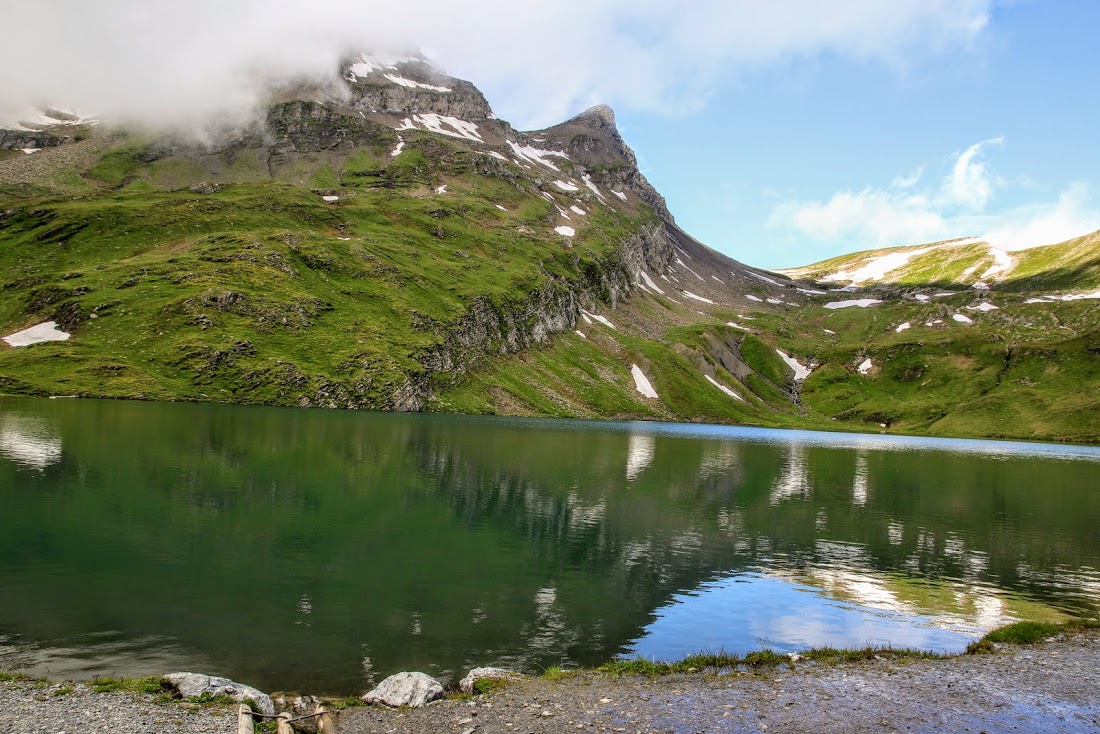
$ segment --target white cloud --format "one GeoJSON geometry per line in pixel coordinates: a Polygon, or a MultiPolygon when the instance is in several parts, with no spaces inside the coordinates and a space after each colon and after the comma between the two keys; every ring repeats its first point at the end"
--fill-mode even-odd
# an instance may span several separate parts
{"type": "Polygon", "coordinates": [[[0,0],[0,15],[9,31],[0,47],[0,106],[47,100],[112,117],[135,117],[160,123],[250,108],[265,80],[328,74],[347,50],[421,48],[451,72],[483,87],[502,116],[524,126],[554,123],[598,100],[634,109],[673,111],[697,107],[721,80],[750,67],[827,54],[897,65],[912,64],[942,51],[969,47],[985,28],[993,0],[840,0],[824,3],[814,0],[697,0],[687,9],[662,0],[526,0],[483,0],[473,3],[427,0],[390,4],[358,0],[279,0],[189,0],[36,0],[0,0]]]}
{"type": "Polygon", "coordinates": [[[849,251],[856,248],[918,244],[965,237],[978,237],[1001,249],[1014,250],[1056,243],[1100,229],[1100,209],[1085,183],[1072,183],[1053,201],[1042,201],[990,209],[992,204],[1009,183],[992,175],[978,155],[985,146],[1002,145],[1003,138],[993,138],[974,144],[957,156],[939,184],[915,188],[924,171],[895,178],[889,188],[838,192],[826,201],[783,201],[774,207],[768,223],[772,229],[787,230],[849,251]]]}
{"type": "Polygon", "coordinates": [[[1075,183],[1065,190],[1056,201],[1022,207],[1004,214],[998,222],[992,224],[984,238],[993,246],[1007,251],[1018,250],[1041,245],[1059,243],[1100,229],[1100,209],[1091,204],[1088,187],[1082,183],[1075,183]]]}
{"type": "Polygon", "coordinates": [[[922,165],[918,167],[908,174],[895,177],[891,183],[891,188],[899,188],[906,189],[911,188],[917,184],[923,176],[926,167],[922,165]]]}
{"type": "Polygon", "coordinates": [[[944,181],[940,196],[940,202],[944,205],[954,204],[980,211],[986,206],[992,194],[993,183],[988,174],[984,162],[976,159],[982,148],[989,145],[1002,145],[1004,140],[1000,137],[981,141],[971,146],[957,158],[950,174],[944,181]]]}

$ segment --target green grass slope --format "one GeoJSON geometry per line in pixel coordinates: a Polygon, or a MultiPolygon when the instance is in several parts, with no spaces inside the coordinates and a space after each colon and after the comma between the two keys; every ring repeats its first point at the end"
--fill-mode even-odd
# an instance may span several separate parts
{"type": "Polygon", "coordinates": [[[79,174],[94,193],[73,197],[45,188],[9,190],[0,201],[1,333],[7,334],[47,319],[74,334],[71,340],[15,349],[0,345],[0,386],[5,392],[389,408],[396,390],[425,371],[422,360],[476,301],[504,309],[544,287],[578,288],[651,213],[623,214],[609,208],[592,211],[586,226],[566,247],[548,224],[553,207],[521,181],[476,174],[465,150],[424,134],[394,159],[369,146],[337,157],[323,155],[293,161],[273,176],[247,182],[249,151],[218,163],[230,184],[203,184],[215,166],[180,157],[141,162],[147,149],[133,140],[104,151],[79,174]],[[327,203],[320,193],[337,195],[339,201],[327,203]]]}

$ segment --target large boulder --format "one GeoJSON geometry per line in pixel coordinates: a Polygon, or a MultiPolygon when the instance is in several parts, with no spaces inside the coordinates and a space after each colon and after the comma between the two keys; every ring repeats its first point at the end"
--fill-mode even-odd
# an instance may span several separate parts
{"type": "Polygon", "coordinates": [[[501,668],[489,667],[480,667],[472,669],[460,682],[459,687],[464,694],[473,694],[475,685],[478,680],[495,680],[508,681],[522,679],[521,675],[513,671],[501,668]]]}
{"type": "Polygon", "coordinates": [[[240,702],[249,699],[253,701],[260,712],[269,715],[274,715],[275,711],[274,705],[270,696],[255,688],[229,680],[225,678],[187,672],[180,672],[164,676],[175,685],[182,695],[187,698],[208,694],[212,696],[227,695],[240,702]]]}
{"type": "Polygon", "coordinates": [[[379,703],[392,707],[419,707],[442,697],[444,693],[443,686],[435,679],[423,673],[417,672],[401,672],[386,678],[375,688],[362,696],[362,700],[371,704],[379,703]]]}

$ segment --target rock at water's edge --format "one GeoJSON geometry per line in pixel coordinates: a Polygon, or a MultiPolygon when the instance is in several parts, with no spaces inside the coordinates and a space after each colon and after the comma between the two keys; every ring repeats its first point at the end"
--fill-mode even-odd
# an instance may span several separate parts
{"type": "Polygon", "coordinates": [[[420,672],[401,672],[386,678],[375,688],[362,696],[362,700],[370,704],[380,703],[392,707],[419,707],[442,697],[444,693],[442,685],[432,677],[420,672]]]}
{"type": "Polygon", "coordinates": [[[517,680],[523,677],[521,675],[513,671],[501,668],[489,667],[481,667],[472,669],[460,682],[459,687],[464,694],[472,694],[476,682],[483,679],[504,680],[517,680]]]}
{"type": "Polygon", "coordinates": [[[253,687],[237,683],[225,678],[187,672],[180,672],[164,676],[175,685],[182,695],[186,698],[197,696],[207,693],[212,696],[221,695],[227,695],[240,702],[247,698],[253,700],[260,712],[269,715],[274,715],[275,711],[272,699],[268,695],[253,687]]]}

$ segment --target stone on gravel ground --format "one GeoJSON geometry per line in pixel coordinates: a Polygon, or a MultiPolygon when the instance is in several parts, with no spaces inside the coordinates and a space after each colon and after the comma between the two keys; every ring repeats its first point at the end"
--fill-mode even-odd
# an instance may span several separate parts
{"type": "Polygon", "coordinates": [[[208,694],[212,696],[227,695],[240,703],[247,699],[252,699],[261,713],[272,715],[276,712],[271,697],[253,687],[238,683],[225,678],[187,672],[180,672],[164,676],[174,684],[185,698],[208,694]]]}
{"type": "Polygon", "coordinates": [[[386,678],[374,689],[363,695],[362,700],[368,703],[381,703],[390,707],[420,707],[443,696],[444,692],[442,685],[432,677],[420,672],[401,672],[386,678]]]}
{"type": "Polygon", "coordinates": [[[480,667],[472,669],[460,682],[459,685],[461,692],[472,695],[475,683],[479,680],[517,680],[523,677],[514,671],[506,669],[493,667],[480,667]]]}

